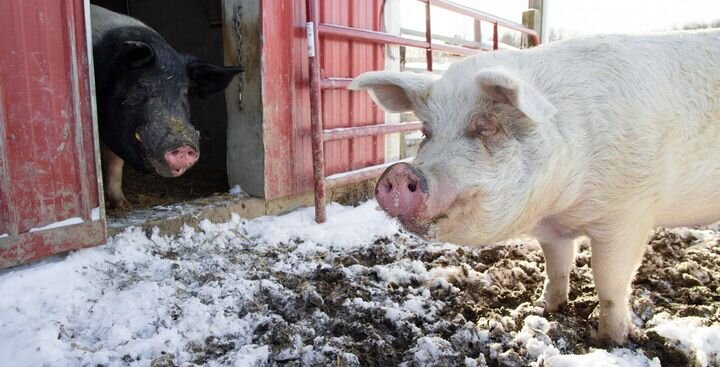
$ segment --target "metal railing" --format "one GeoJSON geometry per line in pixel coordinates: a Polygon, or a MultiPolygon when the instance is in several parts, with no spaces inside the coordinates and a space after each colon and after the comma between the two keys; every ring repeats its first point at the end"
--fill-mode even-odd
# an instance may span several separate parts
{"type": "Polygon", "coordinates": [[[507,20],[445,0],[417,0],[425,4],[426,21],[425,40],[413,40],[382,32],[359,29],[331,24],[319,23],[317,0],[306,0],[309,73],[310,81],[310,109],[316,222],[321,223],[326,220],[325,196],[328,189],[377,177],[390,165],[397,162],[381,164],[325,177],[324,142],[420,130],[422,124],[416,121],[398,124],[383,124],[359,127],[324,129],[322,119],[322,105],[321,96],[322,90],[347,88],[352,78],[322,78],[320,74],[319,41],[320,36],[348,39],[371,43],[386,44],[426,49],[426,69],[432,72],[433,65],[432,56],[433,50],[460,55],[470,55],[483,51],[482,49],[437,43],[433,43],[431,28],[431,6],[435,6],[482,21],[491,23],[493,27],[493,37],[492,50],[497,50],[499,46],[498,26],[520,32],[528,36],[532,45],[537,45],[541,42],[537,32],[520,24],[507,20]]]}

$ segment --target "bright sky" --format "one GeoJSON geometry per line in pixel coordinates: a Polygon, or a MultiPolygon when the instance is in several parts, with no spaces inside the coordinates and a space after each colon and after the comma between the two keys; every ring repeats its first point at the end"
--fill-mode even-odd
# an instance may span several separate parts
{"type": "Polygon", "coordinates": [[[693,22],[700,22],[709,23],[720,18],[720,0],[581,0],[547,0],[549,5],[548,14],[548,24],[553,28],[562,28],[570,32],[579,34],[598,33],[619,33],[667,30],[693,22]]]}
{"type": "MultiPolygon", "coordinates": [[[[720,18],[720,0],[545,0],[549,28],[561,29],[570,34],[612,33],[631,33],[672,29],[693,22],[709,23],[720,18]]],[[[520,23],[522,12],[527,8],[528,0],[451,0],[457,3],[468,6],[520,23]]],[[[472,36],[472,21],[438,8],[433,8],[433,33],[441,32],[447,35],[472,36]]],[[[401,8],[401,22],[403,27],[424,30],[424,7],[415,0],[399,0],[401,8]]]]}

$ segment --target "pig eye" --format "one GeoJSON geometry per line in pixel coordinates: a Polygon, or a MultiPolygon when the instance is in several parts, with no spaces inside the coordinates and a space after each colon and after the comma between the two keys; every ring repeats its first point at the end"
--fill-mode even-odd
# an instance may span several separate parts
{"type": "Polygon", "coordinates": [[[423,126],[421,130],[421,132],[423,136],[424,139],[430,139],[431,135],[431,133],[429,129],[427,127],[423,126]]]}
{"type": "Polygon", "coordinates": [[[136,90],[130,92],[126,94],[123,100],[124,105],[134,106],[142,104],[146,102],[149,98],[147,92],[140,90],[136,90]]]}

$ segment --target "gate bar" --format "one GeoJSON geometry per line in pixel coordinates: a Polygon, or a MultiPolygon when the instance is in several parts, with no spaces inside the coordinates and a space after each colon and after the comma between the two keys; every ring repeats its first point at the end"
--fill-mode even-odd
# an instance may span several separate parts
{"type": "Polygon", "coordinates": [[[403,162],[407,163],[412,161],[414,157],[403,159],[367,167],[353,171],[335,174],[327,177],[327,187],[331,189],[337,187],[374,178],[380,175],[385,169],[394,164],[403,162]]]}
{"type": "Polygon", "coordinates": [[[510,29],[526,34],[533,39],[533,45],[540,45],[540,39],[539,35],[535,30],[528,28],[521,24],[478,10],[474,9],[446,0],[418,0],[418,1],[461,14],[483,21],[494,23],[496,30],[498,25],[510,29]]]}
{"type": "Polygon", "coordinates": [[[319,41],[318,30],[314,29],[318,22],[318,12],[316,0],[307,0],[306,5],[306,14],[307,20],[306,27],[308,47],[310,98],[311,139],[313,163],[315,211],[316,222],[321,223],[326,221],[325,184],[324,150],[323,137],[323,126],[321,112],[322,104],[321,100],[319,52],[319,41]]]}
{"type": "Polygon", "coordinates": [[[325,142],[371,136],[413,131],[418,130],[422,128],[422,122],[417,121],[407,123],[395,124],[373,125],[357,127],[343,128],[339,128],[324,130],[323,139],[325,142]]]}

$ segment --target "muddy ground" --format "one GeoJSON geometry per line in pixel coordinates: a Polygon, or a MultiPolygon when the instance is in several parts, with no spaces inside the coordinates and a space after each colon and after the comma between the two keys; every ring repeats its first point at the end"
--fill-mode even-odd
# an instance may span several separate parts
{"type": "MultiPolygon", "coordinates": [[[[191,200],[229,192],[227,174],[224,170],[201,167],[194,167],[185,174],[176,178],[168,178],[153,174],[140,172],[125,164],[123,172],[123,192],[134,210],[180,203],[191,200]]],[[[130,210],[107,208],[107,214],[112,218],[125,217],[130,210]]]]}
{"type": "MultiPolygon", "coordinates": [[[[303,265],[297,251],[305,245],[301,238],[269,248],[252,246],[252,238],[247,238],[246,246],[213,246],[213,255],[222,260],[202,271],[186,269],[182,263],[200,255],[175,248],[153,248],[155,256],[177,262],[173,276],[176,281],[190,285],[222,284],[228,270],[236,266],[246,269],[252,263],[245,278],[266,282],[271,285],[257,293],[251,303],[228,305],[227,313],[243,320],[252,314],[267,316],[254,329],[248,343],[270,346],[269,366],[333,366],[453,366],[457,365],[500,366],[525,366],[537,363],[538,355],[517,339],[525,319],[540,312],[532,303],[540,296],[544,279],[543,257],[538,247],[516,241],[507,246],[483,250],[427,243],[402,231],[350,252],[330,249],[307,252],[313,266],[303,265]],[[287,268],[276,264],[291,264],[287,268]]],[[[653,236],[634,285],[632,307],[642,324],[663,311],[673,318],[700,315],[709,325],[720,322],[720,248],[716,239],[697,239],[691,232],[658,230],[653,236]]],[[[563,354],[585,354],[596,348],[607,348],[592,339],[597,326],[596,310],[597,300],[593,288],[588,247],[582,244],[572,275],[570,301],[563,313],[544,315],[549,322],[532,330],[534,337],[553,345],[563,354]]],[[[657,357],[663,366],[694,366],[696,358],[676,343],[651,332],[641,332],[626,348],[641,351],[650,359],[657,357]]],[[[187,346],[195,364],[231,363],[231,352],[240,347],[236,335],[207,335],[205,341],[187,346]]],[[[173,356],[155,359],[154,366],[173,366],[173,356]]],[[[123,278],[132,277],[126,268],[123,278]]]]}

